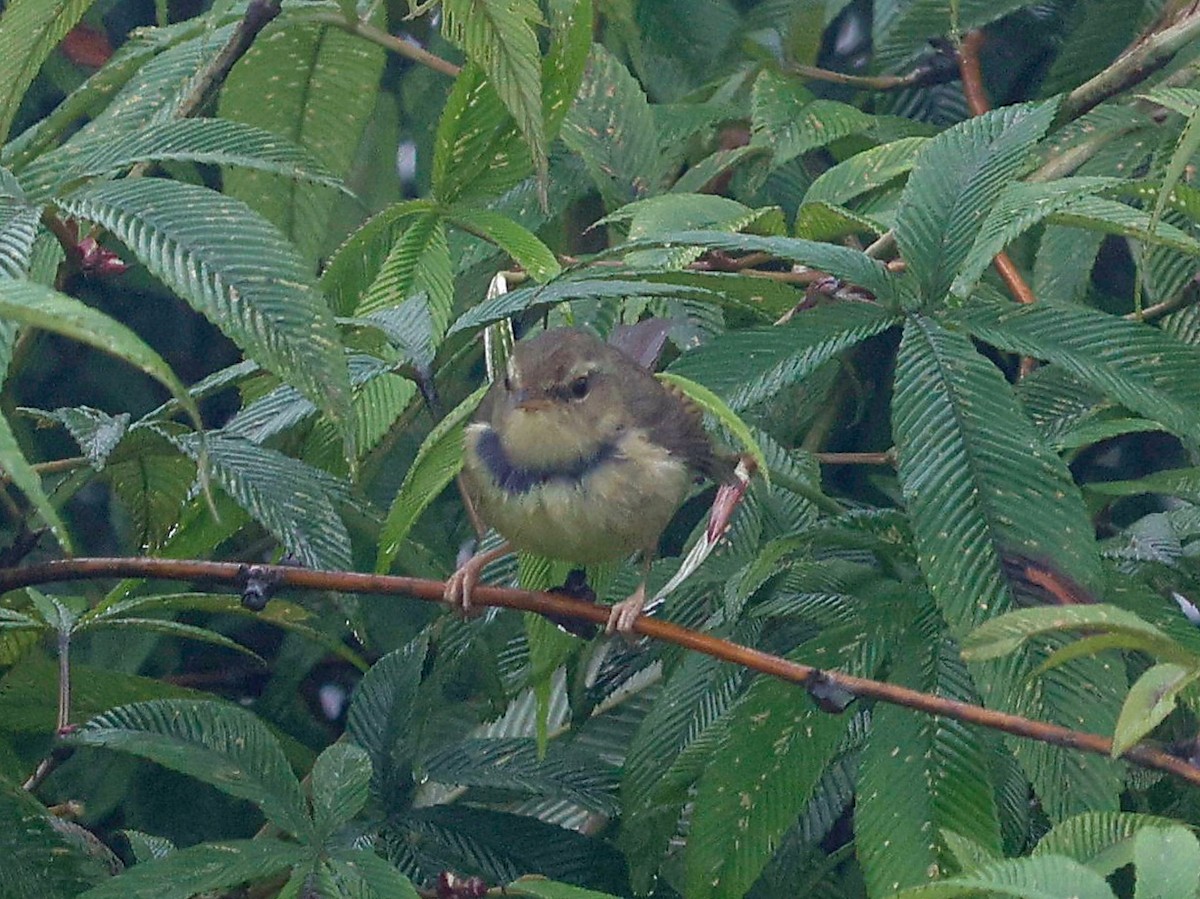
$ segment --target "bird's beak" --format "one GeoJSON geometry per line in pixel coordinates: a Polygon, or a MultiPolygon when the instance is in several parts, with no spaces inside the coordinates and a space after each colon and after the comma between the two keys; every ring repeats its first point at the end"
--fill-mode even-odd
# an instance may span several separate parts
{"type": "Polygon", "coordinates": [[[543,411],[549,408],[551,404],[549,400],[544,397],[532,396],[527,389],[519,389],[514,391],[511,396],[511,402],[514,409],[524,412],[536,412],[543,411]]]}

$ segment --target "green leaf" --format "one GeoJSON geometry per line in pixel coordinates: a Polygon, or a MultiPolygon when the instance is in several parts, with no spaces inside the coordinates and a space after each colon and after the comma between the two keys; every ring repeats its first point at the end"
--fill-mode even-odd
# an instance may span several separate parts
{"type": "Polygon", "coordinates": [[[900,477],[922,568],[955,636],[961,638],[988,619],[1006,611],[1013,601],[1000,568],[1001,555],[1014,552],[1033,559],[1053,559],[1057,569],[1088,589],[1100,582],[1099,561],[1092,528],[1079,492],[1062,460],[1046,449],[1017,405],[1010,388],[998,371],[961,335],[950,333],[930,319],[915,316],[908,321],[898,357],[893,414],[900,477]]]}
{"type": "Polygon", "coordinates": [[[0,778],[0,850],[5,861],[0,867],[0,894],[9,899],[68,899],[107,879],[108,873],[104,864],[89,852],[89,847],[72,825],[51,816],[37,799],[17,785],[0,778]]]}
{"type": "Polygon", "coordinates": [[[444,35],[464,49],[468,58],[486,72],[488,80],[515,120],[528,146],[536,170],[544,177],[547,163],[547,143],[541,96],[542,78],[538,38],[532,26],[543,23],[537,0],[443,0],[444,35]]]}
{"type": "Polygon", "coordinates": [[[1119,607],[1102,604],[1090,604],[1019,609],[989,620],[963,639],[963,657],[975,661],[993,659],[1012,653],[1031,638],[1057,632],[1082,630],[1129,637],[1131,646],[1185,664],[1195,660],[1164,632],[1133,613],[1119,607]]]}
{"type": "Polygon", "coordinates": [[[421,513],[456,476],[462,465],[463,435],[467,420],[483,397],[489,385],[483,385],[468,397],[443,419],[427,436],[419,449],[389,510],[388,515],[380,532],[376,571],[383,574],[389,570],[412,526],[421,513]]]}
{"type": "Polygon", "coordinates": [[[311,827],[300,786],[274,736],[252,713],[225,703],[210,701],[176,700],[153,700],[116,708],[92,718],[68,738],[73,743],[131,753],[202,780],[235,797],[246,799],[258,806],[270,821],[289,833],[299,836],[308,834],[311,827]]]}
{"type": "Polygon", "coordinates": [[[37,235],[42,209],[28,201],[22,189],[8,170],[0,166],[0,277],[17,279],[26,277],[32,257],[34,241],[37,235]]]}
{"type": "Polygon", "coordinates": [[[25,496],[48,526],[61,547],[68,552],[72,551],[71,537],[56,508],[42,486],[40,476],[25,456],[6,416],[0,413],[0,469],[25,496]]]}
{"type": "Polygon", "coordinates": [[[1188,828],[1176,824],[1168,827],[1148,827],[1140,830],[1134,839],[1134,863],[1137,880],[1134,899],[1190,899],[1200,892],[1200,844],[1188,828]]]}
{"type": "Polygon", "coordinates": [[[147,268],[215,324],[256,361],[299,389],[332,419],[345,424],[350,398],[349,379],[333,318],[303,262],[281,235],[240,202],[197,186],[150,177],[99,184],[79,191],[61,202],[64,211],[107,227],[135,253],[147,268]]]}
{"type": "Polygon", "coordinates": [[[670,372],[704,385],[727,402],[732,410],[741,410],[774,398],[782,391],[813,373],[824,363],[865,340],[898,325],[901,319],[874,305],[862,303],[823,304],[798,314],[792,321],[779,327],[732,330],[719,335],[703,346],[684,354],[670,366],[670,372]]]}
{"type": "Polygon", "coordinates": [[[97,135],[89,140],[71,142],[41,157],[22,172],[22,181],[35,194],[44,195],[63,182],[120,172],[138,163],[178,161],[212,165],[227,165],[261,171],[292,179],[309,181],[340,191],[347,191],[341,180],[307,151],[266,130],[236,122],[219,119],[201,118],[152,123],[135,132],[105,136],[97,135]]]}
{"type": "Polygon", "coordinates": [[[61,40],[80,20],[91,5],[91,0],[13,0],[6,5],[0,20],[0,82],[5,88],[0,94],[0,143],[4,143],[25,93],[45,61],[61,40]]]}
{"type": "MultiPolygon", "coordinates": [[[[949,829],[995,858],[1001,854],[1000,828],[988,760],[989,748],[979,732],[950,719],[931,716],[886,703],[875,708],[871,721],[871,730],[861,756],[854,815],[856,853],[871,895],[888,895],[900,888],[924,883],[949,867],[948,842],[941,835],[949,829]]],[[[911,619],[899,626],[899,643],[892,649],[889,682],[963,702],[978,702],[966,670],[943,631],[930,597],[911,592],[902,597],[910,605],[921,604],[911,619]]]]}
{"type": "Polygon", "coordinates": [[[903,890],[893,894],[893,899],[948,899],[981,892],[996,895],[1040,899],[1069,896],[1073,899],[1115,899],[1115,895],[1100,875],[1066,857],[1045,855],[1033,858],[1006,859],[983,866],[969,873],[930,884],[903,890]]]}
{"type": "Polygon", "coordinates": [[[330,855],[328,863],[335,874],[350,881],[358,881],[367,886],[374,893],[368,894],[371,899],[420,899],[420,895],[407,877],[385,860],[376,855],[371,849],[359,850],[334,850],[330,855]]]}
{"type": "MultiPolygon", "coordinates": [[[[233,69],[222,88],[218,108],[221,117],[265,129],[307,150],[336,176],[344,176],[352,167],[364,132],[376,108],[379,81],[386,61],[383,49],[330,25],[284,20],[263,31],[233,69]]],[[[225,192],[246,202],[290,237],[306,260],[314,260],[331,248],[330,217],[339,196],[327,187],[242,169],[227,169],[224,174],[225,192]]],[[[375,24],[383,24],[377,14],[375,24]]]]}
{"type": "Polygon", "coordinates": [[[793,78],[789,78],[768,69],[763,71],[754,83],[751,99],[751,145],[770,149],[774,166],[780,166],[804,153],[827,145],[843,137],[864,132],[874,124],[874,117],[850,105],[831,100],[814,99],[812,93],[793,78]]]}
{"type": "Polygon", "coordinates": [[[364,750],[352,744],[339,742],[328,746],[318,757],[310,774],[314,826],[318,834],[328,835],[355,817],[366,804],[372,773],[370,758],[364,750]]]}
{"type": "Polygon", "coordinates": [[[1032,147],[1044,135],[1052,120],[1057,106],[1056,102],[1007,106],[967,120],[941,133],[922,148],[902,195],[895,225],[896,241],[926,300],[940,304],[967,256],[979,226],[979,217],[989,210],[1003,189],[1033,164],[1032,147]]]}
{"type": "Polygon", "coordinates": [[[973,244],[961,263],[950,289],[954,295],[964,298],[968,296],[995,256],[1025,231],[1082,198],[1091,196],[1119,183],[1119,179],[1104,177],[1072,177],[1041,183],[1011,183],[1002,189],[975,235],[973,244]]]}
{"type": "Polygon", "coordinates": [[[506,895],[537,897],[535,899],[614,899],[612,894],[593,891],[566,884],[530,877],[513,881],[503,888],[506,895]]]}
{"type": "Polygon", "coordinates": [[[128,432],[131,417],[127,412],[113,417],[102,411],[84,406],[70,408],[60,408],[48,413],[22,407],[21,411],[34,416],[47,423],[54,422],[62,424],[69,432],[87,458],[90,465],[97,471],[102,470],[109,456],[128,432]]]}
{"type": "Polygon", "coordinates": [[[859,152],[821,173],[810,186],[804,196],[804,203],[823,202],[840,205],[886,185],[911,171],[916,157],[928,138],[922,137],[907,137],[859,152]]]}
{"type": "Polygon", "coordinates": [[[799,695],[794,685],[766,679],[757,682],[734,713],[725,743],[712,755],[707,769],[698,783],[687,846],[685,895],[692,899],[743,896],[752,885],[809,798],[814,787],[849,725],[850,717],[829,715],[817,709],[807,697],[799,695]]]}
{"type": "Polygon", "coordinates": [[[1135,412],[1193,440],[1200,439],[1200,414],[1193,399],[1200,394],[1200,350],[1153,327],[1079,306],[1035,304],[1017,305],[980,291],[963,309],[953,312],[947,320],[961,323],[974,336],[1004,350],[1055,362],[1080,381],[1095,388],[1135,412]]]}
{"type": "Polygon", "coordinates": [[[650,106],[641,87],[624,66],[600,44],[592,46],[582,87],[564,123],[561,137],[565,144],[582,158],[608,210],[614,210],[633,200],[658,193],[666,173],[655,137],[656,129],[650,106]]]}
{"type": "Polygon", "coordinates": [[[96,348],[136,367],[166,387],[199,427],[201,420],[194,400],[161,356],[126,326],[78,300],[47,287],[30,281],[0,279],[0,317],[66,337],[96,348]]]}
{"type": "Polygon", "coordinates": [[[367,752],[372,768],[372,776],[378,786],[375,792],[387,802],[394,802],[398,793],[412,790],[411,763],[420,729],[413,726],[414,706],[428,650],[428,638],[420,637],[390,653],[375,663],[356,687],[347,718],[346,730],[350,738],[367,752]]]}
{"type": "Polygon", "coordinates": [[[77,899],[189,899],[197,894],[222,891],[248,881],[260,881],[310,861],[309,849],[270,838],[203,844],[176,851],[163,858],[146,861],[80,895],[77,899]]]}
{"type": "Polygon", "coordinates": [[[705,412],[712,416],[722,426],[734,435],[738,441],[754,460],[768,487],[770,486],[770,474],[765,455],[749,427],[719,396],[696,382],[672,372],[664,372],[657,375],[659,379],[681,392],[705,412]]]}
{"type": "Polygon", "coordinates": [[[1123,812],[1091,812],[1072,817],[1056,825],[1040,839],[1031,854],[1035,856],[1046,854],[1068,856],[1104,876],[1133,862],[1133,840],[1140,831],[1148,827],[1170,826],[1171,819],[1152,815],[1123,812]]]}
{"type": "Polygon", "coordinates": [[[534,234],[508,217],[487,209],[453,206],[447,212],[447,218],[464,230],[482,237],[504,250],[523,269],[538,282],[545,282],[561,273],[561,266],[552,251],[534,234]]]}
{"type": "Polygon", "coordinates": [[[1147,735],[1175,709],[1179,694],[1200,676],[1200,669],[1194,664],[1188,667],[1172,663],[1160,663],[1145,671],[1131,687],[1126,701],[1121,710],[1113,736],[1112,758],[1118,757],[1147,735]]]}
{"type": "Polygon", "coordinates": [[[349,501],[344,485],[327,473],[272,449],[254,444],[242,438],[219,431],[210,431],[200,440],[191,437],[175,441],[193,459],[200,459],[202,449],[216,481],[234,501],[280,541],[283,546],[307,567],[331,570],[343,570],[352,567],[349,535],[337,511],[337,506],[349,501]]]}

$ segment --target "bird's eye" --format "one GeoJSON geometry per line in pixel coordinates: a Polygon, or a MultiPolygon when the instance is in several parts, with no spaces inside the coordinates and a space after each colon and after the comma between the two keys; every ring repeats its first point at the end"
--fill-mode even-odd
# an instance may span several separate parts
{"type": "Polygon", "coordinates": [[[585,397],[589,390],[589,381],[587,376],[581,376],[574,379],[569,386],[570,394],[577,399],[581,399],[585,397]]]}

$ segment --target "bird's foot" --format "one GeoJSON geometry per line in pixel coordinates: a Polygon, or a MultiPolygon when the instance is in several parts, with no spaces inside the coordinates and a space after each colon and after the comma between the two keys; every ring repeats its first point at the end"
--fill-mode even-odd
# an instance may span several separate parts
{"type": "Polygon", "coordinates": [[[646,585],[644,580],[632,595],[612,606],[605,630],[606,634],[619,633],[627,639],[632,639],[633,629],[634,624],[641,614],[646,602],[646,585]]]}
{"type": "Polygon", "coordinates": [[[479,581],[484,567],[510,550],[507,543],[493,549],[475,554],[462,564],[446,581],[443,592],[443,600],[457,613],[465,618],[474,617],[481,613],[472,607],[472,592],[479,581]]]}

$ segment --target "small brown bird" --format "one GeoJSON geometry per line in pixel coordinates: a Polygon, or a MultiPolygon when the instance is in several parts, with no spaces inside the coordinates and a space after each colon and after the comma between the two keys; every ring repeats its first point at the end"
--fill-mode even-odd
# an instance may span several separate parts
{"type": "Polygon", "coordinates": [[[493,383],[466,432],[463,472],[469,492],[482,518],[506,538],[506,544],[467,560],[446,583],[445,601],[465,612],[471,607],[471,593],[485,564],[514,549],[583,565],[620,559],[640,550],[643,554],[643,580],[634,594],[613,606],[606,631],[630,632],[646,601],[645,577],[660,537],[698,474],[722,482],[733,478],[733,464],[716,453],[698,412],[682,397],[672,392],[634,359],[582,330],[558,327],[515,345],[505,377],[493,383]]]}

